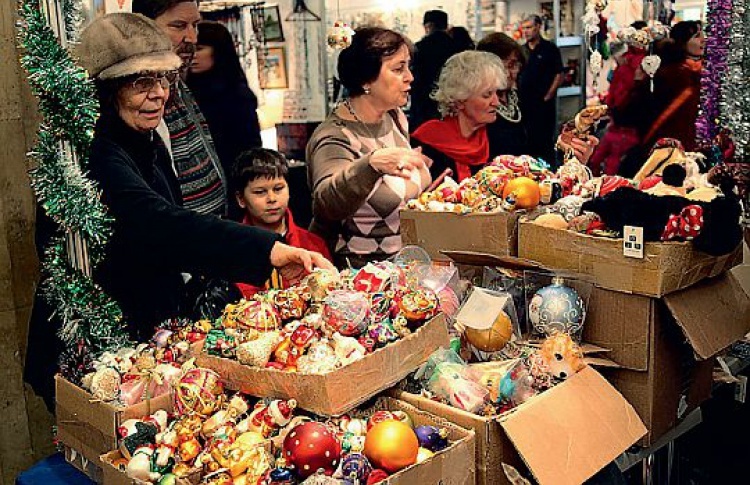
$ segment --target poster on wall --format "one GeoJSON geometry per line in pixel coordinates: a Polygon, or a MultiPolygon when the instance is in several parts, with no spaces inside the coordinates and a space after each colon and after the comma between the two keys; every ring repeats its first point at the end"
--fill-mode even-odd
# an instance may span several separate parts
{"type": "Polygon", "coordinates": [[[128,12],[132,12],[132,0],[104,0],[104,8],[106,13],[128,12]]]}
{"type": "Polygon", "coordinates": [[[286,55],[284,47],[269,47],[259,57],[259,73],[260,87],[263,89],[284,89],[288,87],[288,80],[286,59],[286,55]]]}

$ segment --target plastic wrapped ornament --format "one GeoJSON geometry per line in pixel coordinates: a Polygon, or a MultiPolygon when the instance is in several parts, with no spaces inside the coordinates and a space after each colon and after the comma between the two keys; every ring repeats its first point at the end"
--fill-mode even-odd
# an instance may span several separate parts
{"type": "Polygon", "coordinates": [[[356,337],[365,331],[369,323],[370,300],[367,294],[362,292],[346,290],[334,290],[323,300],[322,318],[329,326],[343,335],[356,337]]]}
{"type": "Polygon", "coordinates": [[[514,199],[514,207],[520,209],[533,209],[540,203],[541,195],[539,184],[535,181],[528,177],[518,177],[511,180],[505,185],[502,196],[505,199],[512,195],[514,199]]]}
{"type": "Polygon", "coordinates": [[[367,293],[381,292],[394,290],[405,284],[406,280],[403,269],[389,261],[379,261],[381,262],[368,263],[357,272],[352,281],[352,287],[355,291],[359,291],[367,293]]]}
{"type": "Polygon", "coordinates": [[[372,467],[367,458],[362,453],[351,453],[342,460],[341,471],[345,479],[349,479],[355,483],[365,483],[368,477],[372,471],[372,467]]]}
{"type": "Polygon", "coordinates": [[[120,387],[122,380],[120,374],[116,369],[109,367],[102,367],[92,375],[90,389],[94,399],[107,402],[116,399],[120,392],[120,387]]]}
{"type": "Polygon", "coordinates": [[[219,375],[215,372],[209,369],[201,368],[194,368],[186,372],[176,385],[174,390],[173,397],[175,408],[179,414],[199,414],[205,416],[211,414],[219,407],[223,393],[223,387],[219,375]]]}
{"type": "Polygon", "coordinates": [[[329,292],[337,287],[339,282],[339,276],[334,272],[323,269],[316,269],[303,279],[300,285],[308,291],[313,301],[321,301],[326,297],[329,292]]]}
{"type": "Polygon", "coordinates": [[[368,431],[365,442],[364,454],[373,466],[389,473],[394,473],[416,463],[419,444],[417,437],[412,428],[400,421],[391,419],[376,424],[368,431]]]}
{"type": "Polygon", "coordinates": [[[437,452],[448,447],[448,430],[445,428],[439,428],[435,426],[427,425],[417,426],[415,430],[419,443],[420,447],[427,449],[433,452],[437,452]]]}
{"type": "Polygon", "coordinates": [[[496,318],[491,326],[486,329],[478,329],[467,327],[464,333],[466,341],[478,349],[485,352],[493,352],[501,350],[510,340],[512,336],[513,328],[511,321],[506,312],[501,311],[496,318]]]}
{"type": "Polygon", "coordinates": [[[450,286],[445,286],[437,292],[437,295],[439,303],[439,307],[442,312],[449,317],[453,317],[457,314],[460,303],[455,291],[450,286]]]}
{"type": "Polygon", "coordinates": [[[551,284],[536,291],[530,302],[528,316],[536,333],[549,336],[556,332],[561,332],[573,335],[578,334],[582,328],[586,311],[583,301],[574,288],[563,285],[563,279],[559,277],[554,277],[551,284]]]}
{"type": "Polygon", "coordinates": [[[268,299],[275,307],[282,320],[299,319],[303,317],[306,307],[306,303],[302,295],[298,291],[288,290],[278,290],[269,292],[268,299]]]}
{"type": "Polygon", "coordinates": [[[333,26],[328,29],[327,34],[327,44],[330,49],[344,49],[351,45],[352,39],[356,32],[346,23],[341,20],[334,22],[333,26]]]}
{"type": "Polygon", "coordinates": [[[283,455],[288,462],[293,465],[298,476],[303,479],[322,469],[326,475],[331,476],[338,466],[341,452],[340,444],[328,427],[321,423],[315,422],[307,422],[292,429],[283,442],[283,455]]]}

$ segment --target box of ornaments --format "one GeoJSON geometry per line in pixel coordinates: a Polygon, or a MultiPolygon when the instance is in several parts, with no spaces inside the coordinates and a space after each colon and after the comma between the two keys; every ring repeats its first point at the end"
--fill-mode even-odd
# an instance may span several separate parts
{"type": "Polygon", "coordinates": [[[443,268],[421,263],[403,264],[385,261],[369,264],[357,271],[348,271],[338,275],[320,270],[311,273],[297,286],[283,290],[270,290],[228,306],[208,335],[198,364],[217,371],[229,388],[260,397],[268,396],[296,400],[300,407],[320,415],[332,416],[341,415],[381,391],[391,387],[425,361],[433,351],[449,342],[446,320],[440,311],[456,311],[459,297],[449,283],[456,268],[443,268]]]}
{"type": "Polygon", "coordinates": [[[579,342],[585,321],[588,296],[593,284],[583,276],[548,272],[525,261],[515,260],[513,264],[489,255],[451,253],[463,276],[470,279],[472,287],[456,315],[452,331],[459,335],[452,348],[439,350],[413,375],[407,379],[395,396],[429,412],[477,432],[477,484],[516,484],[519,476],[544,484],[567,484],[582,483],[608,464],[642,437],[647,432],[634,409],[590,364],[608,361],[587,351],[593,347],[579,342]]]}
{"type": "Polygon", "coordinates": [[[119,429],[129,420],[161,410],[170,410],[172,385],[180,376],[183,364],[193,357],[207,331],[207,322],[189,322],[185,320],[174,320],[163,323],[150,342],[127,348],[114,349],[105,352],[95,359],[81,359],[80,365],[65,366],[70,371],[56,375],[56,412],[57,438],[66,447],[66,458],[85,473],[97,477],[101,471],[88,465],[99,463],[98,456],[118,446],[119,429]]]}
{"type": "Polygon", "coordinates": [[[575,159],[566,162],[561,169],[566,171],[569,180],[559,199],[528,214],[519,226],[518,257],[535,261],[547,267],[583,273],[596,278],[596,286],[610,290],[659,298],[725,272],[742,262],[741,203],[733,188],[739,183],[734,173],[721,164],[709,169],[702,154],[685,152],[678,140],[662,139],[653,148],[642,168],[632,179],[611,175],[593,177],[589,169],[575,159]]]}
{"type": "Polygon", "coordinates": [[[253,404],[249,396],[225,391],[218,375],[209,369],[194,368],[182,376],[175,393],[175,413],[166,421],[147,416],[123,439],[119,448],[101,456],[106,484],[156,483],[161,484],[265,484],[269,485],[379,483],[403,484],[424,483],[468,484],[474,483],[474,433],[393,398],[381,397],[339,418],[323,418],[300,410],[294,400],[260,399],[253,404]]]}

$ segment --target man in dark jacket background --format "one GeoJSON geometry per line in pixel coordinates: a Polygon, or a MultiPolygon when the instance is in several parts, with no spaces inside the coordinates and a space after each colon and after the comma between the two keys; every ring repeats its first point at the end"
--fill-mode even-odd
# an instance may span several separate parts
{"type": "Polygon", "coordinates": [[[439,10],[430,10],[424,13],[423,23],[426,35],[415,44],[415,51],[412,63],[412,71],[414,79],[411,85],[411,105],[409,111],[410,131],[414,130],[424,122],[438,117],[437,103],[429,97],[441,70],[447,59],[459,51],[454,41],[447,32],[448,24],[448,16],[446,12],[439,10]]]}

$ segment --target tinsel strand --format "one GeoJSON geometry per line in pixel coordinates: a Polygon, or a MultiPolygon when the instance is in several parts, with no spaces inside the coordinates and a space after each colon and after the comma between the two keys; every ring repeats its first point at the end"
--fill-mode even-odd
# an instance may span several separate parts
{"type": "Polygon", "coordinates": [[[718,133],[720,113],[719,109],[722,81],[727,74],[727,65],[729,52],[730,32],[732,12],[732,0],[708,0],[707,11],[707,26],[705,50],[701,80],[701,95],[700,110],[696,123],[696,136],[699,144],[710,144],[718,133]]]}
{"type": "Polygon", "coordinates": [[[723,79],[722,90],[720,101],[720,124],[730,130],[736,145],[735,157],[737,162],[744,163],[750,163],[750,97],[747,84],[750,79],[750,24],[750,11],[745,0],[735,0],[731,18],[732,26],[729,36],[728,73],[723,79]]]}

